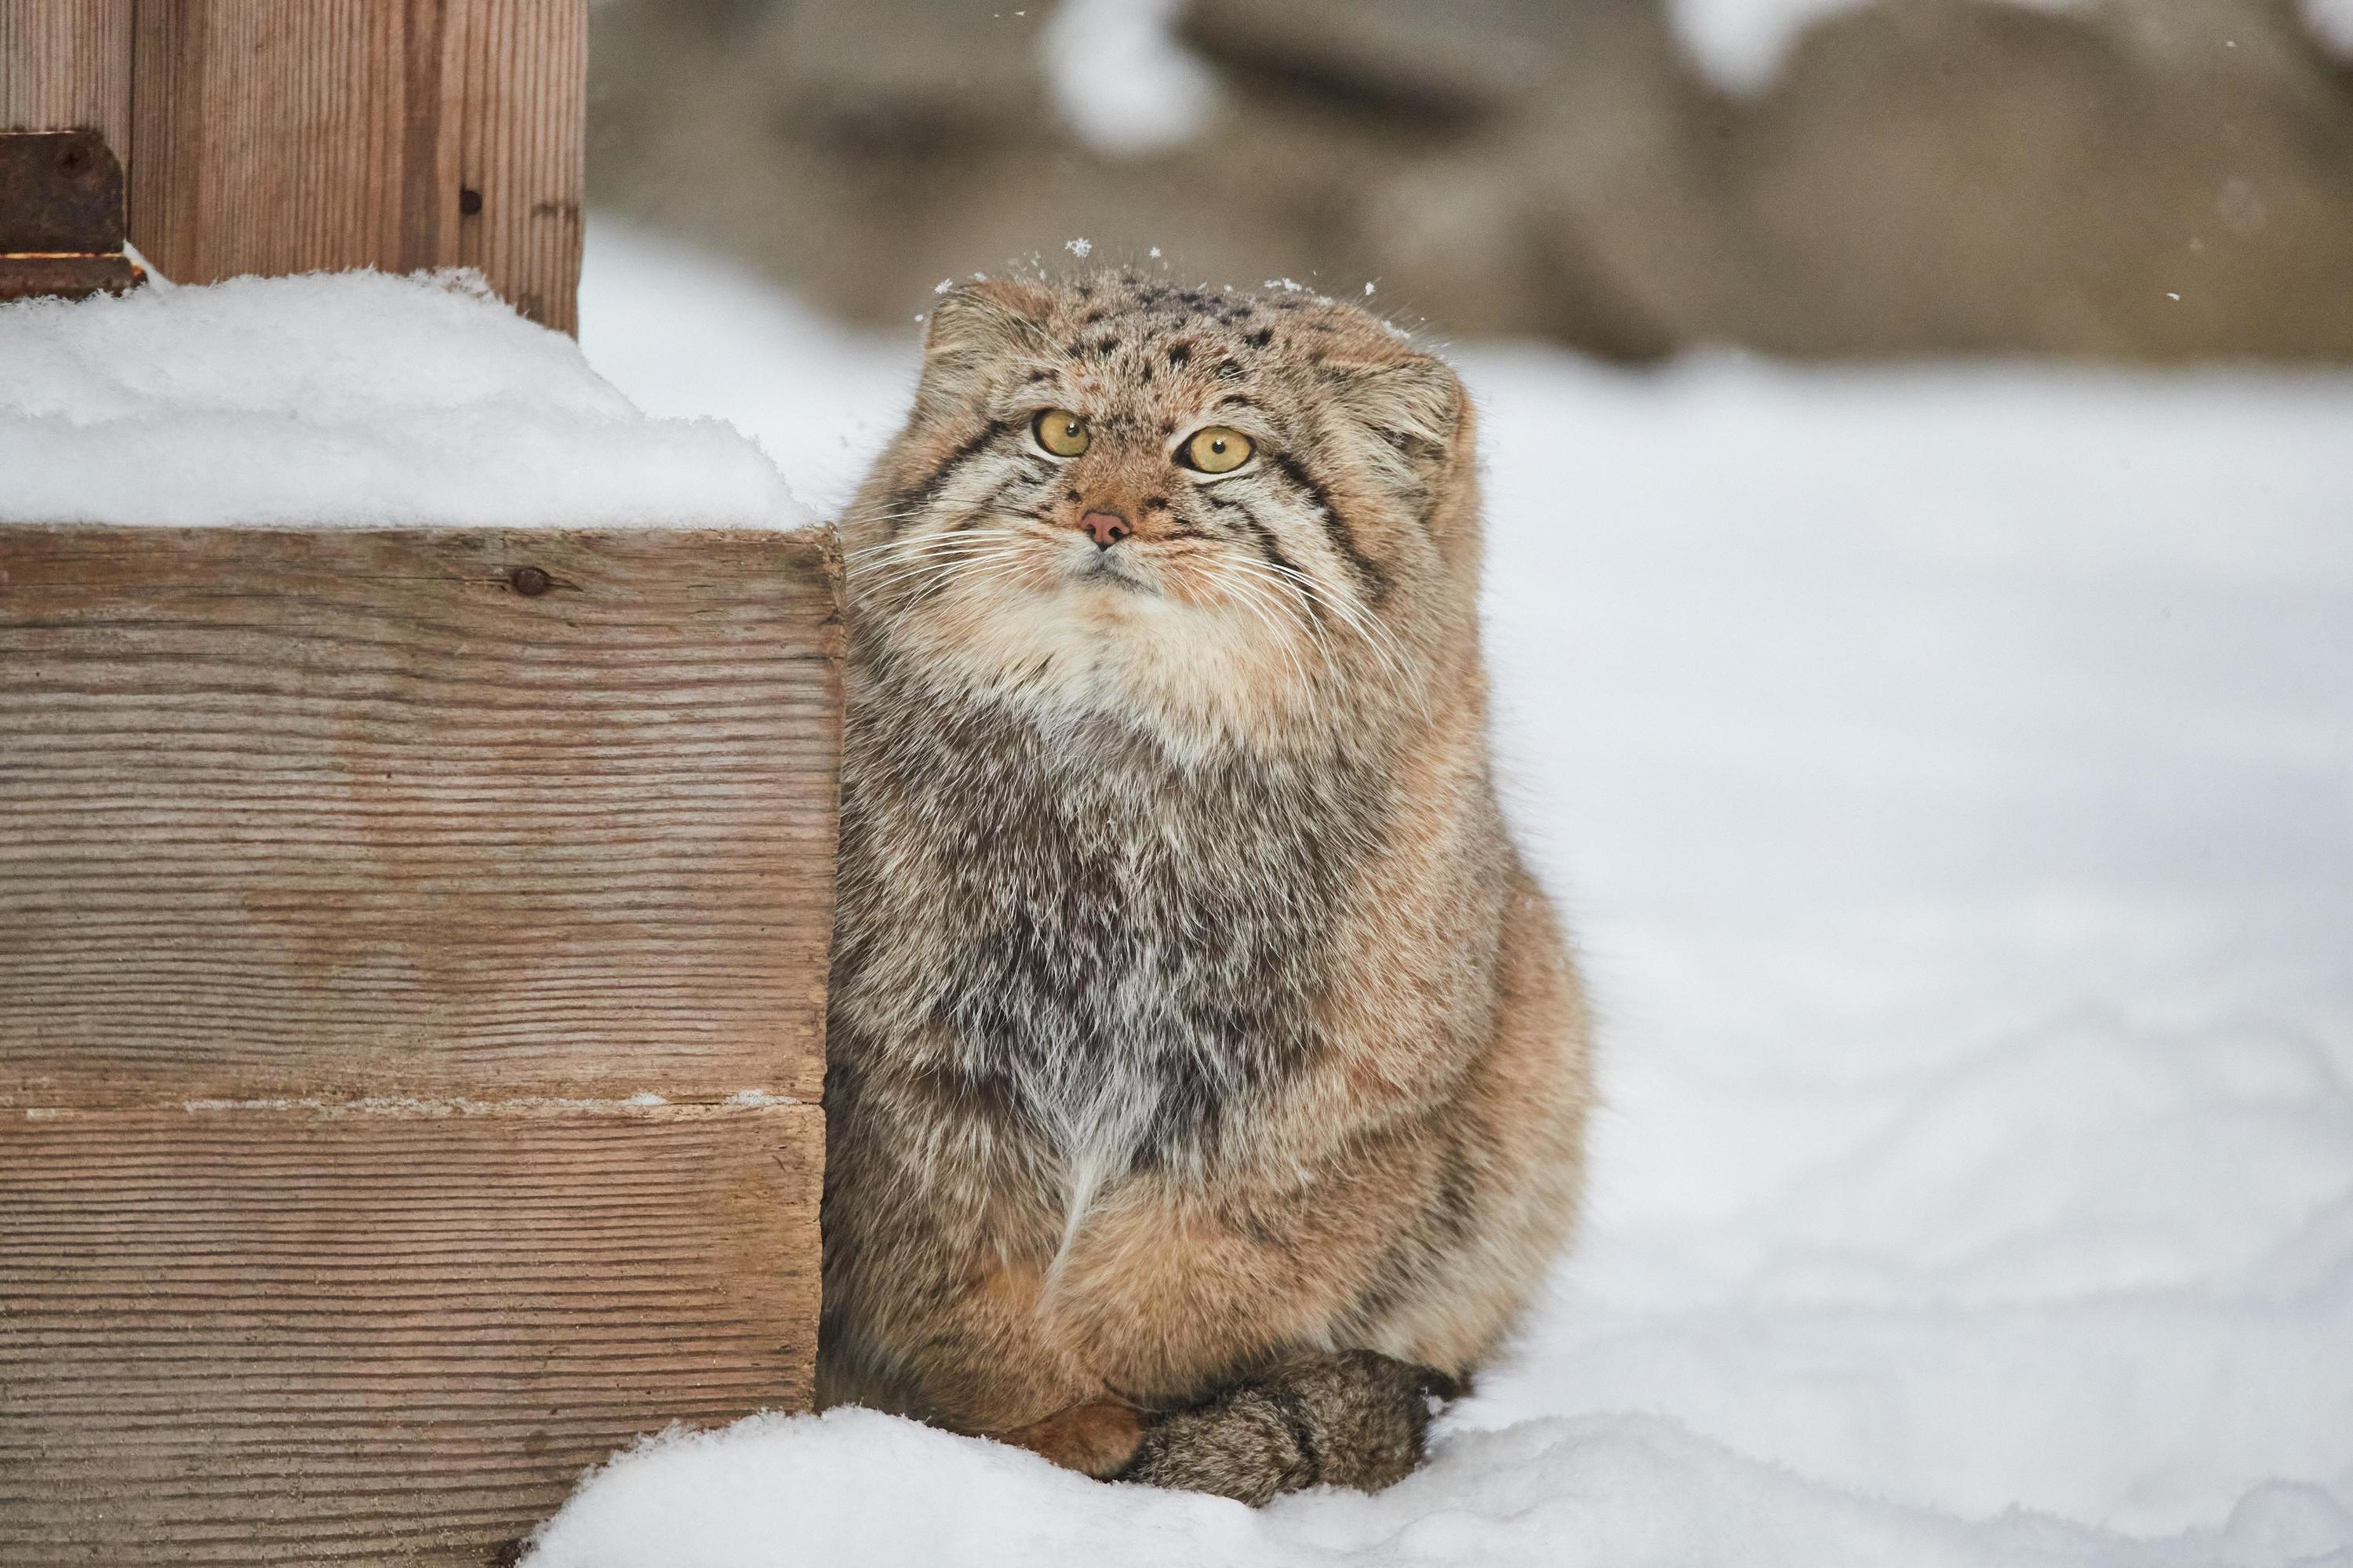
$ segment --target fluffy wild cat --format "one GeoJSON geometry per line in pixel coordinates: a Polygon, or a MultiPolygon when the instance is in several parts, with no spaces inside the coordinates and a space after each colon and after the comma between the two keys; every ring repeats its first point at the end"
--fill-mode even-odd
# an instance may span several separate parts
{"type": "Polygon", "coordinates": [[[913,415],[865,483],[843,528],[851,653],[831,1001],[820,1403],[860,1403],[1018,1444],[1091,1474],[1217,1492],[1254,1502],[1316,1483],[1380,1488],[1418,1463],[1432,1397],[1459,1391],[1512,1323],[1574,1219],[1588,1086],[1583,1001],[1552,912],[1510,842],[1492,788],[1476,604],[1481,545],[1471,407],[1453,372],[1359,310],[1322,301],[1184,290],[1134,273],[958,286],[937,302],[913,415]]]}

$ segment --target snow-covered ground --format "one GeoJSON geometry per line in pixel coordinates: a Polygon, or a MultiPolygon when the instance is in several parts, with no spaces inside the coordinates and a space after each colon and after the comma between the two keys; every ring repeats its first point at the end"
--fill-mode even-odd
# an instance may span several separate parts
{"type": "MultiPolygon", "coordinates": [[[[2353,377],[2214,373],[2156,377],[2030,367],[1824,372],[1715,358],[1631,376],[1539,348],[1465,346],[1456,355],[1481,402],[1490,482],[1489,638],[1513,807],[1525,841],[1579,928],[1602,1019],[1605,1088],[1588,1226],[1517,1351],[1451,1423],[1429,1468],[1381,1498],[1312,1494],[1264,1510],[1082,1481],[1015,1452],[851,1411],[657,1443],[595,1476],[544,1534],[537,1568],[741,1568],[780,1563],[2230,1564],[2353,1563],[2353,377]]],[[[652,414],[723,414],[760,440],[819,511],[839,503],[907,395],[915,328],[880,340],[826,324],[758,282],[625,232],[593,227],[583,313],[589,359],[652,414]]]]}

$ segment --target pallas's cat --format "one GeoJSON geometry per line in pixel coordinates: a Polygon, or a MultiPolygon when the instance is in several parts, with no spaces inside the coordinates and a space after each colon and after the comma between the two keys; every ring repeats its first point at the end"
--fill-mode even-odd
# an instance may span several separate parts
{"type": "Polygon", "coordinates": [[[1579,984],[1549,907],[1509,841],[1492,787],[1476,605],[1481,545],[1471,405],[1452,371],[1358,309],[1303,296],[1187,290],[1134,272],[957,285],[936,302],[913,415],[866,482],[842,527],[850,643],[836,948],[831,980],[820,1402],[856,1402],[1020,1444],[1086,1472],[1261,1499],[1310,1484],[1385,1486],[1418,1462],[1432,1397],[1460,1390],[1514,1320],[1573,1221],[1589,1088],[1579,984]]]}

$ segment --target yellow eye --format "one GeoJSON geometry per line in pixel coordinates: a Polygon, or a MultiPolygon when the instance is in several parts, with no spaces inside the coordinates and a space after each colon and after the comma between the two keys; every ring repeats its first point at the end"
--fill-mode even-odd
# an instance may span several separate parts
{"type": "Polygon", "coordinates": [[[1059,457],[1071,458],[1082,454],[1091,444],[1091,434],[1085,419],[1068,409],[1050,408],[1040,411],[1033,419],[1033,432],[1039,445],[1049,452],[1059,457]]]}
{"type": "Polygon", "coordinates": [[[1187,466],[1207,473],[1224,473],[1238,468],[1250,457],[1254,449],[1251,440],[1240,432],[1229,427],[1217,426],[1203,429],[1189,438],[1183,450],[1183,460],[1187,466]]]}

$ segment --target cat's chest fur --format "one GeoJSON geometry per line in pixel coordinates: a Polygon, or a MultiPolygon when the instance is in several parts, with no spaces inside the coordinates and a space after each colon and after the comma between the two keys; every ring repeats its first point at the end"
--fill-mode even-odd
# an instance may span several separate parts
{"type": "Polygon", "coordinates": [[[1365,775],[1331,758],[1288,763],[1241,755],[1182,762],[1138,730],[1102,717],[1048,724],[999,710],[930,711],[895,705],[853,740],[844,789],[845,986],[888,988],[891,1026],[949,1053],[943,1066],[972,1082],[975,1106],[996,1104],[1068,1160],[1117,1171],[1208,1152],[1237,1098],[1264,1093],[1314,1054],[1333,926],[1379,808],[1365,775]]]}

